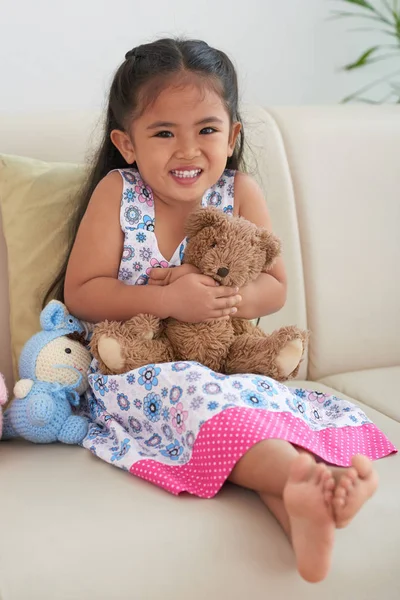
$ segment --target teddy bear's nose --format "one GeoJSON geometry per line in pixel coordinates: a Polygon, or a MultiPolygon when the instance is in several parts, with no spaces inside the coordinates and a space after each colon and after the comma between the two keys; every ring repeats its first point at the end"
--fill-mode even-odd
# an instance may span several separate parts
{"type": "Polygon", "coordinates": [[[227,276],[229,273],[229,269],[225,267],[220,267],[217,272],[217,275],[223,278],[227,276]]]}

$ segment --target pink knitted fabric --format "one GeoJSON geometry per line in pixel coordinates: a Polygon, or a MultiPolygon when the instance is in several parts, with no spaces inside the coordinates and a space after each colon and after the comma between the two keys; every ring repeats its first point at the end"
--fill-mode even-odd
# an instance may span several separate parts
{"type": "Polygon", "coordinates": [[[6,403],[8,395],[7,396],[7,391],[5,383],[4,378],[0,372],[0,439],[2,435],[3,424],[2,411],[1,405],[2,406],[6,403]]]}

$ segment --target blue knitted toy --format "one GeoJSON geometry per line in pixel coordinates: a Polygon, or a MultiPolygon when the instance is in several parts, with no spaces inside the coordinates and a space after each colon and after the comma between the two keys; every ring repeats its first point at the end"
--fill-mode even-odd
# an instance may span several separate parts
{"type": "Polygon", "coordinates": [[[42,330],[29,339],[21,353],[19,365],[20,380],[16,384],[14,388],[15,399],[4,415],[3,440],[18,436],[35,443],[49,443],[58,441],[69,444],[79,444],[87,434],[88,422],[84,417],[72,414],[71,406],[77,406],[81,395],[85,392],[88,386],[87,373],[91,360],[90,354],[83,342],[87,333],[82,323],[68,313],[66,307],[60,302],[52,300],[42,312],[40,319],[42,330]]]}

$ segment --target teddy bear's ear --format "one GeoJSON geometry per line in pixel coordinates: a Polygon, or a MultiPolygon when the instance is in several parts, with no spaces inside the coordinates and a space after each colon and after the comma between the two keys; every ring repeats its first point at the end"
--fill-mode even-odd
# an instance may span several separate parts
{"type": "Polygon", "coordinates": [[[257,233],[257,237],[261,247],[265,252],[265,262],[263,270],[268,271],[272,267],[275,262],[276,258],[280,255],[281,251],[281,242],[272,232],[265,229],[260,229],[257,233]]]}
{"type": "Polygon", "coordinates": [[[200,208],[193,212],[189,217],[186,224],[186,234],[188,238],[192,238],[204,228],[217,226],[228,218],[223,212],[215,208],[208,207],[206,208],[200,208]]]}

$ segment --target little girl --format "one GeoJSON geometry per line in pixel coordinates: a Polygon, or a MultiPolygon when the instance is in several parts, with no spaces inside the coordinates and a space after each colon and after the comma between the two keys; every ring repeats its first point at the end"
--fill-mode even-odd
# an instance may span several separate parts
{"type": "MultiPolygon", "coordinates": [[[[244,136],[239,110],[236,70],[225,54],[201,41],[162,39],[130,50],[115,75],[109,97],[104,138],[83,196],[76,237],[66,267],[57,280],[64,286],[65,301],[71,312],[85,321],[126,320],[141,312],[191,322],[235,316],[250,319],[278,311],[286,301],[286,276],[283,262],[280,258],[272,269],[241,290],[219,285],[189,265],[181,265],[185,247],[184,231],[188,215],[200,205],[210,205],[243,217],[262,227],[272,227],[263,194],[255,181],[241,171],[244,136]]],[[[102,458],[175,493],[188,491],[202,497],[214,496],[226,480],[256,491],[290,538],[301,576],[313,583],[326,578],[330,565],[335,529],[346,527],[377,487],[377,477],[369,458],[381,458],[396,449],[356,406],[332,396],[290,389],[267,378],[249,375],[226,377],[195,363],[173,363],[148,366],[114,378],[101,376],[93,365],[89,379],[93,390],[88,404],[93,422],[84,445],[102,458]],[[316,462],[314,455],[342,467],[316,462]],[[354,455],[359,447],[366,456],[354,455]]]]}

